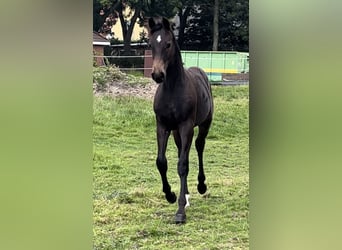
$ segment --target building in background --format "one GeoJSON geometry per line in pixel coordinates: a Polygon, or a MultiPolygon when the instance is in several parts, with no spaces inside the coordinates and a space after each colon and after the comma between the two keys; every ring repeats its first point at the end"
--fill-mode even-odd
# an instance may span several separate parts
{"type": "MultiPolygon", "coordinates": [[[[98,32],[93,31],[93,55],[96,56],[103,56],[104,54],[104,47],[110,45],[110,42],[99,34],[98,32]]],[[[94,57],[94,63],[98,66],[104,65],[104,59],[101,57],[94,57]]]]}

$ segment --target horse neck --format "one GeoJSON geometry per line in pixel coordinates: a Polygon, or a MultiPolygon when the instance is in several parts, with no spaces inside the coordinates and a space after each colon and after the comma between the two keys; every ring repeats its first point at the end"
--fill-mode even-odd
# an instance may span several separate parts
{"type": "Polygon", "coordinates": [[[175,55],[174,60],[170,62],[168,67],[166,71],[166,86],[171,87],[175,87],[173,86],[178,85],[183,84],[184,74],[184,69],[183,65],[180,51],[178,47],[176,47],[175,55]]]}

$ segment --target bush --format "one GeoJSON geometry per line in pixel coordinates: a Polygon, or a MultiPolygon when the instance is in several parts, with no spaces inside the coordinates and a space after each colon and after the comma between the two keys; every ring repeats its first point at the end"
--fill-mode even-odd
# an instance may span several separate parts
{"type": "Polygon", "coordinates": [[[119,80],[123,80],[126,76],[126,74],[120,71],[121,70],[117,67],[112,65],[113,66],[105,66],[93,67],[93,79],[94,83],[96,83],[100,85],[105,85],[106,83],[115,81],[119,80]]]}
{"type": "Polygon", "coordinates": [[[151,80],[148,78],[143,77],[139,77],[129,74],[127,74],[123,72],[117,67],[113,65],[109,65],[111,66],[105,66],[93,67],[93,82],[97,90],[105,90],[110,83],[115,82],[120,82],[129,85],[129,86],[144,85],[148,84],[151,80]]]}

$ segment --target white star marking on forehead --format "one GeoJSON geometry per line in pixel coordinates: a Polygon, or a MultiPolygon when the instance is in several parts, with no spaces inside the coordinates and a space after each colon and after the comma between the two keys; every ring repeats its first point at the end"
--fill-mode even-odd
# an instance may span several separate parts
{"type": "Polygon", "coordinates": [[[158,42],[159,44],[161,41],[161,36],[159,34],[158,37],[156,39],[158,42]]]}

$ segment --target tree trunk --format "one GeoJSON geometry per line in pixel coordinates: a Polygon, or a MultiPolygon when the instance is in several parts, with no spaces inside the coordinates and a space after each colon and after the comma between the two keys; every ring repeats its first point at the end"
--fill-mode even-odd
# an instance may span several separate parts
{"type": "Polygon", "coordinates": [[[139,16],[141,10],[139,9],[141,8],[137,8],[134,10],[134,14],[130,21],[130,23],[128,26],[124,19],[123,14],[124,9],[119,13],[120,23],[121,21],[122,32],[124,41],[124,55],[131,55],[131,38],[136,21],[139,16]]]}
{"type": "Polygon", "coordinates": [[[212,49],[213,51],[217,51],[218,49],[219,31],[219,0],[215,0],[214,7],[214,11],[213,28],[213,45],[212,49]]]}
{"type": "Polygon", "coordinates": [[[120,12],[119,10],[119,17],[121,25],[122,31],[123,40],[125,41],[125,38],[127,34],[127,27],[123,14],[124,9],[123,8],[120,12]]]}

